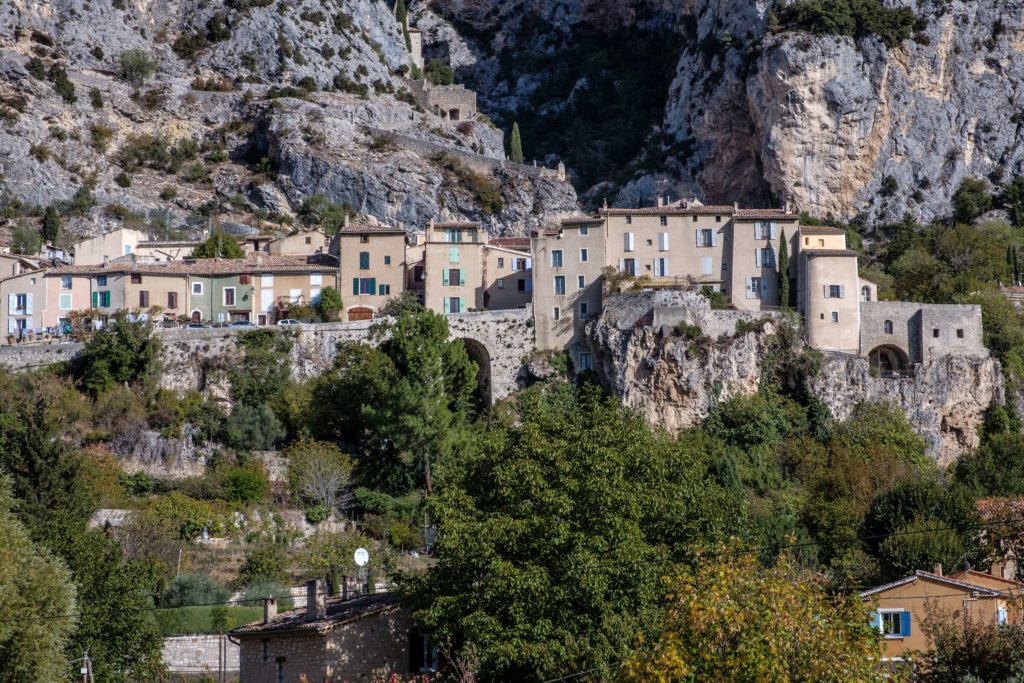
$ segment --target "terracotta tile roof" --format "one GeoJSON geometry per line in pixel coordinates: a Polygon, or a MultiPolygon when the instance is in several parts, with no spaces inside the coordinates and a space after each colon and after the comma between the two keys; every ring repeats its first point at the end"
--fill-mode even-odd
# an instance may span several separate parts
{"type": "Polygon", "coordinates": [[[249,254],[245,259],[191,259],[158,263],[146,262],[112,262],[106,267],[99,265],[66,266],[49,271],[46,275],[100,275],[114,273],[138,273],[169,276],[209,276],[254,273],[319,272],[338,268],[337,257],[322,253],[307,255],[276,255],[259,252],[249,254]]]}
{"type": "Polygon", "coordinates": [[[998,521],[1015,518],[1024,518],[1024,497],[990,497],[981,499],[976,502],[976,511],[983,522],[998,521]]]}
{"type": "Polygon", "coordinates": [[[719,205],[689,205],[685,207],[680,205],[668,205],[661,207],[647,207],[635,209],[625,208],[602,208],[598,214],[602,216],[651,215],[730,215],[736,210],[733,206],[719,205]]]}
{"type": "Polygon", "coordinates": [[[490,240],[490,244],[494,246],[510,249],[523,251],[524,250],[528,251],[531,247],[531,241],[529,237],[498,237],[490,240]]]}
{"type": "Polygon", "coordinates": [[[405,234],[406,230],[394,226],[365,224],[358,224],[354,225],[350,225],[339,228],[338,233],[343,234],[356,234],[375,233],[398,234],[405,234]]]}
{"type": "Polygon", "coordinates": [[[818,249],[805,249],[800,252],[808,258],[823,256],[824,257],[854,257],[859,256],[858,252],[848,249],[840,250],[818,249]]]}
{"type": "Polygon", "coordinates": [[[740,220],[777,219],[795,220],[799,218],[798,214],[792,212],[788,213],[782,209],[741,209],[735,213],[735,217],[740,220]]]}
{"type": "Polygon", "coordinates": [[[947,575],[952,579],[968,582],[967,580],[975,577],[1001,582],[1007,584],[1011,588],[1016,588],[1024,586],[1024,583],[1018,581],[1014,579],[1006,578],[985,572],[981,572],[973,569],[968,569],[947,575]]]}
{"type": "Polygon", "coordinates": [[[471,229],[480,227],[480,223],[472,221],[448,221],[446,222],[437,222],[433,223],[433,228],[447,229],[451,228],[460,229],[471,229]]]}
{"type": "Polygon", "coordinates": [[[920,579],[926,580],[967,591],[975,591],[979,593],[979,597],[998,597],[1002,593],[991,589],[957,580],[953,578],[922,571],[917,571],[912,575],[890,583],[870,588],[860,593],[861,598],[869,597],[886,591],[895,588],[915,582],[920,579]]]}
{"type": "Polygon", "coordinates": [[[560,221],[560,225],[581,225],[585,224],[587,225],[602,224],[605,219],[599,216],[595,217],[589,216],[574,216],[576,217],[565,218],[560,221]]]}
{"type": "Polygon", "coordinates": [[[327,598],[324,618],[313,621],[306,621],[307,611],[305,607],[288,611],[280,614],[268,624],[259,622],[239,627],[231,631],[231,635],[237,636],[260,635],[278,632],[307,632],[324,633],[344,624],[353,622],[365,617],[399,608],[397,595],[393,593],[379,593],[346,600],[335,598],[327,598]]]}
{"type": "Polygon", "coordinates": [[[810,235],[846,235],[845,231],[834,227],[820,226],[801,226],[800,229],[801,234],[810,235]]]}

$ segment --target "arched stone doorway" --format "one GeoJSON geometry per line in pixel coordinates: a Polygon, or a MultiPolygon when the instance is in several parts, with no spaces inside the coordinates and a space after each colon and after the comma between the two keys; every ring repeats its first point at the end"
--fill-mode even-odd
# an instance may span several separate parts
{"type": "Polygon", "coordinates": [[[190,316],[191,322],[196,323],[200,323],[202,319],[202,313],[198,310],[193,310],[190,316]]]}
{"type": "Polygon", "coordinates": [[[489,407],[492,403],[491,372],[491,364],[490,355],[485,346],[478,341],[468,338],[461,338],[470,359],[478,365],[477,378],[477,399],[481,407],[489,407]]]}
{"type": "Polygon", "coordinates": [[[876,370],[882,377],[893,377],[910,376],[912,368],[908,354],[901,348],[891,345],[882,345],[872,350],[868,356],[871,369],[876,370]]]}
{"type": "Polygon", "coordinates": [[[347,321],[360,321],[371,320],[373,317],[373,309],[366,307],[355,307],[348,310],[347,315],[347,321]]]}

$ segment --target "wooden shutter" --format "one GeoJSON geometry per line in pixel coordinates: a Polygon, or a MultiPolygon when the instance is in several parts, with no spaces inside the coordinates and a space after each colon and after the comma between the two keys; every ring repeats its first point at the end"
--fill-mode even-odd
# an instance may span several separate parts
{"type": "Polygon", "coordinates": [[[901,626],[900,631],[900,635],[904,637],[908,637],[912,635],[911,626],[911,611],[904,611],[900,613],[900,622],[901,626]]]}
{"type": "Polygon", "coordinates": [[[774,240],[778,239],[778,225],[774,223],[770,223],[770,239],[774,240]]]}
{"type": "Polygon", "coordinates": [[[621,258],[619,260],[619,272],[622,273],[625,271],[625,259],[621,258]]]}
{"type": "Polygon", "coordinates": [[[168,309],[177,309],[177,293],[173,292],[168,292],[168,309]]]}
{"type": "Polygon", "coordinates": [[[376,279],[374,278],[370,278],[369,283],[369,293],[372,294],[377,291],[376,286],[376,279]]]}
{"type": "Polygon", "coordinates": [[[92,292],[91,297],[92,308],[98,308],[98,292],[92,292]]]}
{"type": "Polygon", "coordinates": [[[659,249],[662,251],[669,251],[669,232],[660,232],[659,235],[659,249]]]}
{"type": "Polygon", "coordinates": [[[450,311],[449,297],[443,297],[443,313],[448,314],[450,311]]]}
{"type": "Polygon", "coordinates": [[[443,285],[445,286],[449,286],[450,282],[449,274],[449,270],[447,268],[443,269],[443,285]]]}
{"type": "Polygon", "coordinates": [[[29,293],[30,294],[26,294],[26,307],[25,314],[30,316],[33,312],[33,294],[29,293]]]}
{"type": "Polygon", "coordinates": [[[827,298],[831,298],[830,295],[830,290],[829,285],[825,284],[827,285],[823,285],[824,293],[824,298],[829,299],[827,298]]]}
{"type": "Polygon", "coordinates": [[[354,278],[353,281],[353,295],[359,296],[359,278],[354,278]]]}
{"type": "Polygon", "coordinates": [[[712,230],[711,232],[712,242],[711,246],[713,246],[713,247],[718,245],[718,234],[717,230],[712,230]]]}
{"type": "Polygon", "coordinates": [[[148,291],[139,291],[139,302],[140,308],[149,308],[149,295],[148,291]]]}
{"type": "Polygon", "coordinates": [[[695,230],[696,242],[696,246],[699,247],[705,246],[703,244],[703,233],[701,229],[695,230]]]}
{"type": "Polygon", "coordinates": [[[839,298],[844,299],[845,297],[845,285],[840,285],[839,287],[840,291],[839,294],[839,298]]]}
{"type": "Polygon", "coordinates": [[[9,315],[15,315],[17,312],[17,295],[12,293],[8,295],[8,311],[9,315]]]}
{"type": "Polygon", "coordinates": [[[753,292],[753,286],[752,282],[753,278],[748,277],[745,281],[746,291],[746,299],[754,299],[753,292]]]}
{"type": "Polygon", "coordinates": [[[465,286],[466,282],[465,275],[465,270],[463,269],[459,269],[459,282],[460,286],[465,286]]]}

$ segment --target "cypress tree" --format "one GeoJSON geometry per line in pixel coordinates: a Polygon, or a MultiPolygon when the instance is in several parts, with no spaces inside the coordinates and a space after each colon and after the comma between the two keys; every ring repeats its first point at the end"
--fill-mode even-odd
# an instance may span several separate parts
{"type": "Polygon", "coordinates": [[[1020,264],[1018,256],[1018,252],[1017,247],[1013,247],[1012,250],[1013,265],[1014,281],[1015,285],[1019,286],[1021,281],[1021,273],[1020,264]]]}
{"type": "Polygon", "coordinates": [[[518,122],[514,122],[511,134],[510,145],[510,157],[513,162],[519,164],[524,163],[524,156],[522,146],[522,142],[518,122]]]}
{"type": "Polygon", "coordinates": [[[778,273],[779,281],[778,285],[779,297],[779,305],[783,308],[789,308],[790,302],[790,283],[788,275],[788,262],[789,258],[785,232],[781,230],[778,264],[778,273]]]}
{"type": "Polygon", "coordinates": [[[54,206],[48,206],[44,213],[41,231],[41,235],[44,241],[50,243],[54,242],[58,237],[61,225],[61,218],[59,213],[54,206]]]}
{"type": "Polygon", "coordinates": [[[406,6],[404,0],[397,0],[395,8],[395,13],[396,19],[401,26],[405,42],[409,51],[412,50],[411,38],[408,29],[408,15],[406,6]]]}

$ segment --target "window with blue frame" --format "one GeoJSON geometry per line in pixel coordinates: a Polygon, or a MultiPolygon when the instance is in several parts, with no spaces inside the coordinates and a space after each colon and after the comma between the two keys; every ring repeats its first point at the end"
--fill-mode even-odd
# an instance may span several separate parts
{"type": "Polygon", "coordinates": [[[391,263],[391,256],[389,255],[385,255],[384,258],[384,265],[390,265],[391,263]]]}
{"type": "Polygon", "coordinates": [[[107,276],[103,275],[105,276],[97,276],[96,281],[97,286],[107,286],[107,276]]]}
{"type": "Polygon", "coordinates": [[[911,615],[910,611],[899,609],[886,609],[871,613],[871,626],[876,629],[886,638],[906,638],[912,634],[911,615]]]}
{"type": "Polygon", "coordinates": [[[369,252],[359,252],[359,269],[369,269],[370,265],[370,256],[369,252]]]}

